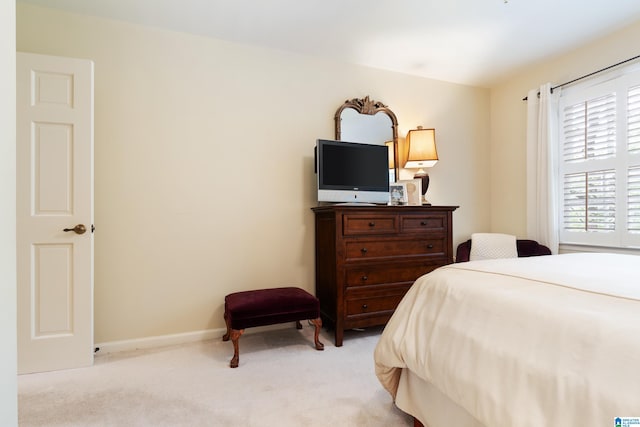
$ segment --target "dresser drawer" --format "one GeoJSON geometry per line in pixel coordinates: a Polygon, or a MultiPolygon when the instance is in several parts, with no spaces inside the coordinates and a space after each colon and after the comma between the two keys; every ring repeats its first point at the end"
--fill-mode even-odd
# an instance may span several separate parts
{"type": "Polygon", "coordinates": [[[441,237],[432,237],[421,239],[393,239],[381,240],[359,241],[347,241],[345,245],[345,256],[347,261],[383,258],[390,258],[408,256],[433,255],[445,255],[445,239],[442,235],[441,237]]]}
{"type": "Polygon", "coordinates": [[[381,264],[349,266],[345,270],[345,285],[349,287],[372,286],[384,284],[403,283],[412,283],[421,276],[443,265],[445,262],[433,262],[423,261],[418,263],[400,264],[395,263],[387,265],[381,264]]]}
{"type": "Polygon", "coordinates": [[[394,234],[399,231],[398,216],[394,215],[350,214],[345,214],[343,217],[343,234],[346,236],[368,235],[383,234],[394,234]]]}
{"type": "Polygon", "coordinates": [[[401,217],[401,232],[407,233],[436,232],[446,230],[446,225],[447,218],[443,215],[409,215],[401,217]]]}
{"type": "Polygon", "coordinates": [[[393,312],[410,286],[407,286],[402,292],[389,295],[374,296],[354,298],[348,298],[346,301],[346,315],[349,316],[375,315],[381,312],[393,312]]]}

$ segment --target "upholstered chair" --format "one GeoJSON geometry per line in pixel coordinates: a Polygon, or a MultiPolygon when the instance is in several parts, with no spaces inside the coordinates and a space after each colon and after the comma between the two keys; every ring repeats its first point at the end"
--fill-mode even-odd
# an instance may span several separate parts
{"type": "MultiPolygon", "coordinates": [[[[551,250],[547,247],[534,240],[522,239],[518,239],[516,242],[518,257],[527,257],[534,256],[551,255],[551,250]]],[[[469,261],[472,241],[470,239],[458,245],[457,249],[455,262],[465,262],[469,261]]]]}

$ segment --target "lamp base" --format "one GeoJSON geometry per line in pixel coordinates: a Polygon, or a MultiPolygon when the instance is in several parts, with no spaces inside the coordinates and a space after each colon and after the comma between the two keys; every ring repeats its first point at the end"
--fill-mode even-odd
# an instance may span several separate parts
{"type": "Polygon", "coordinates": [[[431,204],[426,198],[426,193],[428,189],[430,180],[429,176],[425,171],[421,169],[414,175],[414,179],[421,179],[422,195],[422,204],[425,205],[431,205],[431,204]]]}

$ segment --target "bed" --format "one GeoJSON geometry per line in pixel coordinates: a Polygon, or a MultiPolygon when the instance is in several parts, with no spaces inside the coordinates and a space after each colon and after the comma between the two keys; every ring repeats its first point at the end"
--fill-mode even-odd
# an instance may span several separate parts
{"type": "Polygon", "coordinates": [[[427,427],[613,426],[615,417],[640,417],[640,257],[630,255],[581,253],[522,258],[475,261],[442,267],[418,279],[400,303],[381,336],[374,353],[376,375],[381,383],[392,396],[397,406],[427,427]]]}

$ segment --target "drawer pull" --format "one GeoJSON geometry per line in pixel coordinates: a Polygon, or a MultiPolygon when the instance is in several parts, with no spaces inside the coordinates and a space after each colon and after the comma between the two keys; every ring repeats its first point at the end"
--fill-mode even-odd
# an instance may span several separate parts
{"type": "Polygon", "coordinates": [[[421,221],[420,225],[422,226],[426,226],[427,224],[427,222],[425,221],[421,221]]]}
{"type": "Polygon", "coordinates": [[[363,304],[362,307],[363,311],[367,310],[368,306],[367,304],[363,304]]]}
{"type": "Polygon", "coordinates": [[[363,281],[367,281],[368,280],[368,276],[365,275],[361,277],[362,282],[363,281]]]}
{"type": "Polygon", "coordinates": [[[433,244],[428,244],[427,247],[429,249],[433,249],[434,245],[433,247],[433,244]]]}
{"type": "Polygon", "coordinates": [[[361,249],[362,254],[365,255],[366,255],[366,254],[368,251],[366,247],[365,247],[361,249]]]}
{"type": "Polygon", "coordinates": [[[371,221],[370,223],[369,221],[369,226],[371,227],[375,227],[375,222],[371,221]]]}

